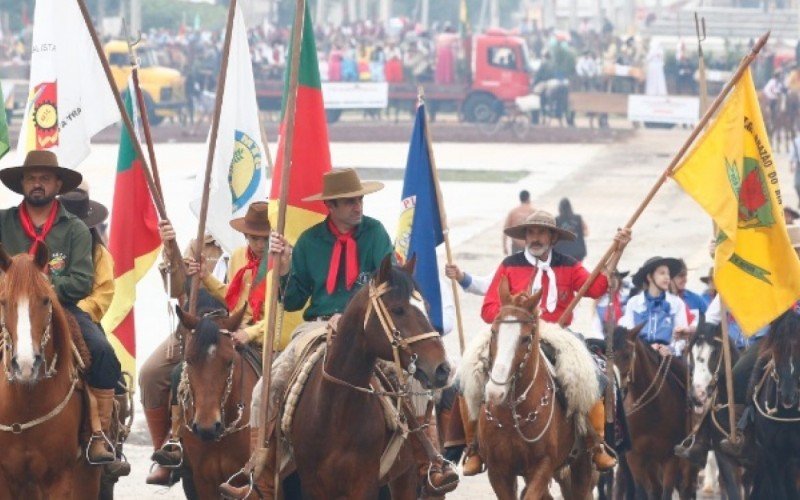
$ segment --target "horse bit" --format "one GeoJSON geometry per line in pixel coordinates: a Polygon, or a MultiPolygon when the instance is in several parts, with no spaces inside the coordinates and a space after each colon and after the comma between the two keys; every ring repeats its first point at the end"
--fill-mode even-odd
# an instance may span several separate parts
{"type": "MultiPolygon", "coordinates": [[[[45,349],[51,338],[53,306],[52,302],[48,302],[48,312],[46,322],[46,326],[43,332],[40,342],[41,363],[44,368],[44,378],[52,378],[57,373],[56,366],[58,358],[58,351],[55,352],[51,363],[48,365],[45,355],[45,349]]],[[[9,365],[12,359],[13,353],[13,343],[5,321],[5,314],[0,319],[0,335],[2,335],[2,339],[0,339],[0,350],[3,354],[3,362],[5,374],[8,381],[14,383],[14,377],[12,369],[9,365]]]]}
{"type": "MultiPolygon", "coordinates": [[[[517,412],[517,408],[527,400],[528,395],[534,384],[539,371],[542,353],[538,353],[531,381],[519,397],[504,405],[510,409],[514,428],[522,439],[527,443],[532,444],[540,440],[548,430],[552,421],[555,407],[553,403],[554,389],[555,385],[551,373],[547,370],[549,379],[544,392],[535,410],[531,412],[524,418],[517,412]],[[545,425],[539,434],[532,438],[525,436],[521,427],[535,422],[539,416],[540,409],[550,406],[549,416],[545,425]]],[[[534,331],[526,336],[530,339],[525,356],[513,374],[503,382],[495,381],[486,362],[485,365],[490,381],[498,386],[509,387],[508,395],[510,396],[516,392],[516,384],[528,362],[532,353],[534,341],[534,337],[538,335],[538,327],[536,321],[536,317],[526,310],[515,306],[501,306],[499,318],[504,310],[512,310],[524,313],[528,317],[524,319],[504,319],[495,321],[495,325],[504,324],[534,324],[534,331]]],[[[491,422],[498,428],[504,428],[503,424],[491,412],[488,404],[484,404],[484,413],[487,421],[491,422]]],[[[491,332],[494,337],[499,333],[495,326],[491,332]]]]}

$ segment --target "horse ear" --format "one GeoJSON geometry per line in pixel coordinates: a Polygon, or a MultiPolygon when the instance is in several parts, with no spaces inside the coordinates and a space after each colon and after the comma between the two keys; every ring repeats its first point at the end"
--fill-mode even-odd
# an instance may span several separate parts
{"type": "Polygon", "coordinates": [[[40,270],[44,271],[49,261],[50,254],[49,250],[45,244],[38,244],[36,252],[34,256],[34,261],[37,266],[40,270]]]}
{"type": "Polygon", "coordinates": [[[498,291],[500,300],[502,305],[507,305],[512,302],[512,298],[510,292],[510,288],[507,276],[502,276],[499,285],[498,291]]]}
{"type": "Polygon", "coordinates": [[[12,262],[12,258],[6,251],[3,245],[0,242],[0,267],[5,273],[10,267],[12,262]]]}
{"type": "Polygon", "coordinates": [[[644,327],[646,323],[639,323],[641,324],[637,325],[632,329],[628,330],[628,340],[633,341],[636,339],[644,327]]]}
{"type": "Polygon", "coordinates": [[[391,274],[392,261],[392,257],[391,253],[385,256],[382,261],[377,274],[377,283],[381,283],[388,282],[390,278],[391,274]]]}
{"type": "Polygon", "coordinates": [[[414,273],[415,268],[417,259],[416,253],[415,253],[411,255],[411,257],[404,263],[403,267],[409,274],[413,275],[414,273]]]}
{"type": "Polygon", "coordinates": [[[183,310],[180,306],[176,305],[175,307],[177,315],[181,324],[189,330],[192,331],[196,328],[199,323],[199,318],[183,310]]]}
{"type": "Polygon", "coordinates": [[[531,296],[525,299],[522,305],[523,308],[530,311],[534,311],[538,305],[540,301],[543,291],[543,289],[539,289],[531,296]]]}
{"type": "Polygon", "coordinates": [[[239,329],[240,324],[241,325],[246,308],[246,306],[243,306],[236,311],[222,322],[223,328],[231,332],[234,332],[239,329]]]}

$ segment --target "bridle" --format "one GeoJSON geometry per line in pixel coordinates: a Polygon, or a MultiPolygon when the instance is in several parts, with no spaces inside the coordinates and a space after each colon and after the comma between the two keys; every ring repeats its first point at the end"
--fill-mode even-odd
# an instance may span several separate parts
{"type": "MultiPolygon", "coordinates": [[[[331,344],[333,332],[329,326],[327,343],[328,347],[323,356],[322,375],[325,380],[363,393],[382,396],[405,397],[413,395],[432,396],[432,391],[426,391],[420,394],[411,393],[410,381],[405,378],[404,370],[413,377],[416,370],[416,362],[419,356],[410,346],[415,343],[428,339],[441,337],[438,331],[427,332],[409,337],[404,337],[396,325],[382,297],[393,288],[386,282],[377,284],[372,279],[369,284],[369,301],[364,318],[363,327],[366,332],[368,323],[373,313],[378,319],[392,349],[394,365],[401,384],[400,391],[379,391],[370,386],[362,387],[333,376],[327,371],[327,354],[331,344]],[[407,368],[403,368],[400,357],[401,350],[411,358],[407,368]]],[[[416,289],[411,296],[418,300],[423,300],[419,293],[416,289]]]]}
{"type": "MultiPolygon", "coordinates": [[[[531,411],[524,417],[517,412],[517,408],[527,401],[530,392],[537,378],[541,363],[542,354],[538,349],[530,383],[526,387],[518,397],[512,398],[516,391],[516,384],[521,378],[531,356],[534,345],[539,345],[537,340],[539,336],[538,317],[525,309],[511,305],[503,305],[500,310],[497,317],[502,318],[504,311],[512,311],[522,315],[514,319],[496,319],[493,325],[491,333],[494,338],[499,334],[499,324],[533,324],[532,331],[526,335],[530,340],[524,357],[512,375],[502,382],[495,381],[491,374],[491,367],[494,357],[492,353],[490,344],[489,362],[485,365],[491,382],[499,386],[508,387],[507,399],[509,396],[513,399],[502,404],[510,409],[514,428],[522,440],[529,444],[535,443],[543,437],[551,425],[555,407],[554,401],[555,389],[555,383],[549,370],[545,370],[548,376],[548,381],[543,394],[535,409],[531,411]],[[522,427],[537,421],[541,409],[549,406],[549,413],[546,423],[539,433],[533,437],[526,436],[522,431],[522,427]]],[[[488,422],[493,422],[498,429],[504,427],[499,418],[492,414],[489,403],[484,405],[484,413],[488,422]]]]}
{"type": "MultiPolygon", "coordinates": [[[[57,374],[56,366],[58,359],[58,350],[54,352],[52,362],[48,364],[46,358],[46,348],[52,337],[52,324],[53,308],[52,299],[48,303],[48,311],[44,329],[40,341],[40,354],[44,371],[44,378],[51,378],[57,374]]],[[[5,321],[4,313],[0,318],[0,350],[3,356],[3,369],[8,382],[15,383],[15,377],[12,369],[10,365],[13,355],[13,342],[5,321]]]]}
{"type": "MultiPolygon", "coordinates": [[[[719,379],[721,372],[723,357],[722,353],[720,351],[717,362],[716,367],[712,373],[711,379],[707,386],[708,399],[706,400],[712,404],[716,399],[719,379]]],[[[691,347],[697,345],[695,342],[688,350],[689,377],[691,377],[694,371],[695,362],[691,347]]],[[[714,336],[712,342],[720,344],[720,349],[721,347],[722,339],[718,337],[714,336]]],[[[687,398],[693,397],[689,389],[687,392],[687,398]]],[[[687,390],[691,386],[687,384],[687,390]]]]}
{"type": "MultiPolygon", "coordinates": [[[[226,424],[226,407],[233,388],[235,371],[237,363],[235,358],[230,364],[222,396],[219,404],[220,412],[220,419],[224,427],[222,432],[214,441],[219,441],[225,437],[250,427],[248,421],[241,425],[245,408],[244,399],[245,395],[244,386],[244,370],[245,360],[241,355],[239,361],[239,383],[240,391],[239,400],[236,405],[236,416],[226,424]]],[[[184,360],[182,369],[181,378],[178,388],[178,396],[182,408],[184,425],[192,433],[192,430],[188,425],[187,408],[194,407],[194,400],[192,387],[188,375],[188,363],[184,360]]],[[[227,312],[223,310],[216,310],[202,316],[206,318],[223,316],[227,312]]],[[[225,329],[220,328],[218,334],[231,339],[233,334],[225,329]]]]}
{"type": "MultiPolygon", "coordinates": [[[[631,409],[627,411],[627,415],[630,416],[636,413],[654,401],[659,395],[670,373],[670,367],[674,358],[672,355],[662,356],[662,357],[652,381],[642,394],[632,403],[631,409]]],[[[634,382],[637,344],[637,340],[627,340],[628,344],[632,346],[632,352],[629,370],[623,388],[627,390],[630,384],[634,382]]]]}
{"type": "MultiPolygon", "coordinates": [[[[770,360],[765,366],[764,373],[753,392],[752,400],[756,409],[762,417],[773,421],[787,423],[793,423],[800,422],[800,417],[779,417],[776,415],[779,410],[779,395],[780,391],[779,386],[780,379],[774,357],[773,355],[770,360]],[[774,393],[775,407],[770,406],[768,394],[763,399],[763,407],[759,399],[768,379],[772,379],[774,388],[774,393]]],[[[790,363],[794,363],[794,359],[790,357],[790,363]]]]}

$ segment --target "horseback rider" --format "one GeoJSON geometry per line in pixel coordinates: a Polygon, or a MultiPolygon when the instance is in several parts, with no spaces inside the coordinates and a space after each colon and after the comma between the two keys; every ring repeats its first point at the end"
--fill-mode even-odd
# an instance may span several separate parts
{"type": "MultiPolygon", "coordinates": [[[[574,240],[577,236],[569,231],[558,227],[554,216],[543,210],[536,210],[523,223],[505,230],[506,234],[513,238],[524,239],[526,243],[525,249],[504,259],[497,270],[484,301],[481,314],[484,321],[491,324],[502,309],[498,286],[503,278],[507,279],[512,294],[542,290],[541,304],[543,304],[540,318],[544,321],[554,323],[558,321],[577,292],[589,278],[590,274],[582,265],[573,259],[561,254],[553,249],[557,242],[562,239],[574,240]]],[[[587,437],[587,446],[592,452],[594,462],[598,470],[604,471],[613,468],[617,461],[606,452],[603,442],[605,419],[602,396],[590,411],[588,417],[598,439],[587,437]]],[[[608,287],[608,280],[624,248],[630,240],[630,229],[619,229],[615,236],[618,246],[618,251],[608,264],[608,269],[589,286],[586,297],[598,298],[604,294],[608,287]]],[[[475,475],[483,471],[483,465],[475,442],[476,421],[468,421],[466,408],[461,408],[468,445],[463,470],[464,475],[475,475]]],[[[572,320],[572,314],[565,319],[568,326],[572,320]]]]}
{"type": "MultiPolygon", "coordinates": [[[[182,343],[177,330],[167,337],[153,352],[142,366],[139,375],[139,384],[141,395],[141,401],[151,437],[155,453],[162,451],[162,447],[168,443],[168,436],[172,435],[173,439],[177,441],[177,435],[170,432],[170,421],[181,422],[180,406],[170,404],[170,394],[173,372],[182,362],[182,343]]],[[[175,240],[175,232],[170,222],[162,219],[159,223],[159,233],[163,243],[162,258],[159,268],[167,293],[183,305],[188,299],[186,278],[191,276],[188,269],[185,276],[177,259],[183,259],[185,263],[191,258],[198,261],[194,238],[185,249],[182,255],[174,255],[170,242],[175,240]]],[[[210,233],[205,235],[201,252],[204,268],[209,273],[214,272],[223,257],[223,250],[210,233]]],[[[157,463],[146,478],[146,484],[170,486],[176,481],[172,470],[157,463]]],[[[162,455],[171,456],[170,450],[166,449],[162,455]]],[[[176,458],[167,458],[170,463],[176,458]]]]}
{"type": "Polygon", "coordinates": [[[772,78],[767,82],[762,91],[764,96],[768,100],[770,113],[774,121],[777,111],[777,105],[782,94],[786,93],[787,89],[784,84],[782,72],[780,70],[776,70],[773,74],[772,78]]]}
{"type": "MultiPolygon", "coordinates": [[[[266,294],[266,267],[263,258],[268,245],[270,226],[267,216],[268,206],[267,202],[254,202],[249,205],[245,216],[230,221],[230,226],[245,236],[247,244],[237,249],[232,253],[227,270],[227,284],[220,281],[205,262],[202,255],[200,261],[189,255],[185,260],[188,276],[199,276],[205,289],[211,297],[223,303],[230,313],[245,307],[242,323],[245,326],[230,335],[235,345],[261,344],[265,323],[263,316],[266,294]]],[[[176,445],[178,440],[182,423],[182,410],[173,397],[171,439],[153,456],[160,466],[171,467],[178,467],[183,461],[182,448],[176,445]]],[[[177,392],[176,383],[179,379],[180,364],[172,373],[172,394],[177,392]]],[[[251,440],[257,439],[257,434],[251,432],[251,440]]]]}
{"type": "Polygon", "coordinates": [[[645,262],[632,278],[633,284],[640,292],[629,299],[624,314],[618,324],[630,330],[643,323],[639,336],[663,356],[674,354],[680,356],[686,344],[685,336],[689,333],[688,317],[684,300],[668,291],[672,281],[683,266],[680,260],[672,258],[652,257],[645,262]]]}
{"type": "MultiPolygon", "coordinates": [[[[286,311],[299,311],[308,305],[303,314],[304,321],[292,331],[292,338],[317,330],[327,323],[335,331],[340,317],[350,299],[361,286],[367,284],[372,274],[378,270],[383,259],[394,251],[390,237],[380,222],[363,214],[364,196],[381,190],[384,186],[381,182],[361,181],[354,169],[335,169],[323,175],[323,192],[306,198],[304,202],[323,201],[329,213],[325,220],[305,230],[292,248],[282,234],[273,232],[270,238],[270,250],[279,260],[279,271],[281,275],[281,300],[286,311]]],[[[253,474],[257,481],[256,485],[264,497],[274,491],[275,444],[273,434],[277,419],[259,415],[262,378],[254,388],[251,413],[251,435],[255,438],[258,433],[258,425],[266,425],[267,457],[252,454],[253,474]]],[[[431,484],[441,493],[449,492],[457,486],[458,476],[440,456],[435,458],[430,469],[431,484]]],[[[231,498],[245,498],[250,488],[222,484],[221,491],[231,498]]],[[[258,440],[253,439],[251,453],[260,448],[258,440]]],[[[421,432],[409,435],[421,439],[427,439],[421,432]]],[[[273,378],[273,388],[277,381],[273,378]]]]}
{"type": "Polygon", "coordinates": [[[89,228],[75,215],[71,213],[56,199],[56,195],[67,193],[78,187],[82,180],[81,174],[74,170],[59,166],[56,155],[48,151],[32,151],[27,154],[23,165],[0,170],[0,181],[13,192],[23,195],[23,202],[18,206],[0,210],[0,241],[10,254],[35,253],[39,245],[46,245],[50,254],[47,272],[59,301],[75,318],[91,355],[91,364],[86,375],[92,432],[87,451],[87,458],[91,465],[113,463],[117,457],[108,438],[112,416],[116,388],[121,378],[121,366],[111,345],[103,332],[91,315],[100,313],[103,307],[96,300],[102,293],[92,296],[96,264],[104,273],[100,280],[107,286],[108,266],[100,262],[93,262],[92,253],[96,249],[89,228]]]}

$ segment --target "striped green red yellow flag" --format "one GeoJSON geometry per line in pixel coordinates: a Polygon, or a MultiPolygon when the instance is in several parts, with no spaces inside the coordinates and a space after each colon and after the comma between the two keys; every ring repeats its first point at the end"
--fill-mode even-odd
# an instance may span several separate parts
{"type": "MultiPolygon", "coordinates": [[[[323,202],[303,202],[302,199],[322,191],[322,175],[331,169],[328,135],[313,27],[308,6],[306,2],[300,57],[296,106],[292,148],[290,152],[291,176],[287,201],[286,225],[284,235],[293,245],[302,232],[323,220],[328,212],[323,202]]],[[[285,111],[289,82],[288,69],[284,84],[283,113],[277,155],[270,194],[269,216],[272,227],[276,227],[278,206],[285,150],[285,142],[288,130],[285,111]]],[[[281,332],[276,332],[277,348],[282,349],[288,342],[290,334],[302,320],[302,313],[285,313],[279,325],[281,332]]],[[[291,61],[293,56],[291,49],[287,61],[291,61]]]]}
{"type": "MultiPolygon", "coordinates": [[[[123,127],[120,142],[110,227],[109,249],[114,259],[115,294],[111,306],[102,320],[102,324],[122,365],[122,369],[135,377],[136,340],[135,336],[134,305],[136,297],[136,284],[147,272],[157,259],[161,245],[158,229],[158,216],[145,177],[141,160],[137,158],[132,141],[137,139],[131,138],[123,127]]],[[[129,91],[125,97],[126,110],[135,122],[137,115],[129,91]]]]}

